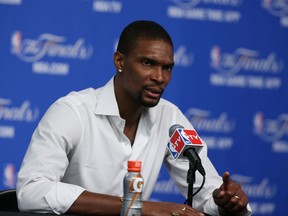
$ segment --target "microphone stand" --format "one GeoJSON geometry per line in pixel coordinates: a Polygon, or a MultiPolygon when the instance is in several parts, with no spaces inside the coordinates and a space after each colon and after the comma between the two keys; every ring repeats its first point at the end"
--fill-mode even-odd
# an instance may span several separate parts
{"type": "MultiPolygon", "coordinates": [[[[198,158],[196,161],[194,156],[193,158],[193,154],[195,157],[195,153],[197,155],[195,151],[186,151],[185,153],[184,151],[184,156],[186,156],[188,158],[189,162],[189,169],[187,173],[188,192],[187,200],[186,200],[185,204],[187,204],[192,207],[193,199],[193,184],[194,184],[196,179],[195,174],[197,170],[198,170],[201,175],[203,176],[204,180],[199,190],[195,192],[195,194],[194,195],[198,193],[201,189],[205,182],[205,177],[206,173],[201,163],[201,161],[199,157],[198,158]]],[[[205,216],[211,216],[208,214],[204,213],[205,216]]]]}
{"type": "Polygon", "coordinates": [[[197,169],[197,166],[196,168],[195,163],[192,163],[189,159],[189,169],[187,173],[188,192],[187,200],[188,198],[187,204],[192,207],[193,197],[193,186],[195,182],[195,173],[197,169]]]}
{"type": "Polygon", "coordinates": [[[195,182],[195,178],[196,180],[195,174],[197,170],[201,173],[201,175],[205,176],[205,171],[201,163],[201,160],[194,148],[188,148],[184,153],[183,155],[188,158],[189,162],[189,169],[187,175],[188,190],[188,194],[187,201],[188,205],[192,207],[193,197],[193,185],[195,182]]]}

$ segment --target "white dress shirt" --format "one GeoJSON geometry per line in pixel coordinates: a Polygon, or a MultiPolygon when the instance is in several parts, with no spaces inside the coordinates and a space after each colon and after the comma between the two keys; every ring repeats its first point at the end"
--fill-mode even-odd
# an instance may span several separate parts
{"type": "MultiPolygon", "coordinates": [[[[127,160],[142,160],[142,175],[144,179],[143,199],[148,200],[152,192],[160,170],[163,160],[171,176],[183,195],[187,197],[187,187],[186,178],[188,167],[188,161],[175,161],[169,154],[166,147],[169,137],[169,130],[170,126],[177,123],[187,128],[193,128],[190,123],[176,106],[162,98],[156,107],[150,108],[141,116],[133,146],[124,133],[125,120],[120,117],[114,91],[113,78],[104,87],[96,89],[89,88],[79,92],[73,92],[55,102],[47,111],[41,120],[33,135],[18,175],[17,194],[19,208],[23,211],[65,213],[84,190],[121,197],[123,193],[123,178],[127,171],[127,160]]],[[[218,214],[217,208],[212,197],[212,192],[222,184],[222,180],[211,163],[207,156],[207,148],[205,145],[200,154],[201,159],[206,172],[206,182],[202,190],[193,199],[193,207],[201,211],[214,215],[218,214]]],[[[198,189],[202,182],[202,178],[197,172],[194,190],[198,189]]]]}

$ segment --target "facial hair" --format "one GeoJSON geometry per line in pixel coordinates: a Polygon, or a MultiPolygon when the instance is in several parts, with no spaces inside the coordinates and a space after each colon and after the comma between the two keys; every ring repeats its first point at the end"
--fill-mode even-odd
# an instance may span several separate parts
{"type": "Polygon", "coordinates": [[[159,103],[160,99],[161,98],[163,93],[162,93],[157,101],[153,102],[147,101],[145,100],[143,94],[139,94],[138,99],[137,99],[139,103],[143,106],[148,108],[153,107],[154,107],[159,103]]]}

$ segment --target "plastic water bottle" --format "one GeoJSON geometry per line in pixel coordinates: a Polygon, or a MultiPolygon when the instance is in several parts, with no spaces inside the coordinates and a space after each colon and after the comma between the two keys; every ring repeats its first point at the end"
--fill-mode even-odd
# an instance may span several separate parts
{"type": "Polygon", "coordinates": [[[143,178],[141,174],[141,165],[142,165],[141,161],[128,161],[128,172],[125,176],[123,181],[123,185],[124,193],[122,207],[121,212],[121,216],[141,216],[142,214],[142,191],[144,182],[143,178]]]}

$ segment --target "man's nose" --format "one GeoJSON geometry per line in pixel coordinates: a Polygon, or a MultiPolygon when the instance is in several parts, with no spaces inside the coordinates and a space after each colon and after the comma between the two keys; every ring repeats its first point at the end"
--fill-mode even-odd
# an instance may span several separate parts
{"type": "Polygon", "coordinates": [[[153,80],[159,83],[163,83],[164,82],[163,69],[162,67],[156,67],[154,71],[153,70],[152,79],[153,80]]]}

